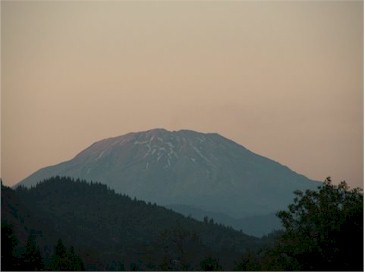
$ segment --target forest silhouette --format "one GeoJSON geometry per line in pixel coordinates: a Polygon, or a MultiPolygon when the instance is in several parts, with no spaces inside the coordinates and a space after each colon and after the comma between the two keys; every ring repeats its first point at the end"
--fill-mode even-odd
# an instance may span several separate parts
{"type": "Polygon", "coordinates": [[[296,197],[286,211],[277,212],[284,228],[261,238],[246,235],[229,227],[214,223],[214,219],[205,218],[199,221],[183,216],[168,209],[123,195],[119,194],[99,183],[90,183],[65,177],[54,177],[43,181],[29,189],[20,186],[15,190],[2,185],[2,246],[1,269],[7,271],[80,271],[84,270],[133,271],[225,271],[229,270],[250,271],[282,271],[363,270],[363,194],[361,189],[349,189],[345,181],[335,186],[329,178],[316,190],[299,191],[295,192],[296,197]]]}

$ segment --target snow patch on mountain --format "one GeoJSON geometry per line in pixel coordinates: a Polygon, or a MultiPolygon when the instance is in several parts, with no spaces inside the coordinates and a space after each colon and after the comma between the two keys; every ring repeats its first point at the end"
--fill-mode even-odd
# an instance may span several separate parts
{"type": "Polygon", "coordinates": [[[105,152],[105,150],[103,150],[95,160],[96,161],[97,161],[102,157],[105,152]]]}
{"type": "Polygon", "coordinates": [[[211,164],[211,161],[205,156],[203,154],[197,147],[191,144],[191,146],[196,153],[204,160],[210,165],[214,166],[215,165],[211,164]]]}

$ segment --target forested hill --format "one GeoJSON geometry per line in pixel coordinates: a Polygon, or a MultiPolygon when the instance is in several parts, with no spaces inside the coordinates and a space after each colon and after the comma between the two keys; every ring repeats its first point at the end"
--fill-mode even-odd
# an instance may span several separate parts
{"type": "Polygon", "coordinates": [[[132,269],[145,270],[184,269],[189,270],[200,269],[202,260],[217,260],[224,270],[233,270],[236,262],[247,249],[259,248],[263,241],[226,227],[215,224],[211,218],[201,222],[194,220],[157,205],[136,200],[124,195],[118,194],[99,183],[93,183],[61,177],[52,177],[29,189],[19,187],[15,190],[2,186],[2,220],[12,225],[20,245],[24,245],[27,235],[32,234],[39,246],[46,263],[58,239],[62,239],[65,245],[72,245],[83,260],[86,270],[101,270],[132,269]]]}

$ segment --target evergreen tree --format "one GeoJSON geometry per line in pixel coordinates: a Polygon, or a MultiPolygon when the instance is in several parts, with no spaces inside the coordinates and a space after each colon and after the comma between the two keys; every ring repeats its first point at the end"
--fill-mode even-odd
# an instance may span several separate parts
{"type": "Polygon", "coordinates": [[[81,258],[76,254],[75,253],[74,248],[72,245],[69,250],[68,255],[70,262],[72,266],[72,270],[75,271],[83,271],[85,270],[83,262],[81,258]]]}
{"type": "Polygon", "coordinates": [[[44,266],[42,258],[39,247],[36,244],[32,235],[29,235],[26,245],[25,250],[21,257],[21,270],[28,271],[38,271],[43,270],[44,266]]]}
{"type": "Polygon", "coordinates": [[[72,246],[68,252],[67,250],[63,243],[61,239],[59,239],[56,246],[55,247],[54,255],[51,257],[51,261],[49,265],[48,270],[53,271],[82,271],[84,270],[84,266],[82,260],[79,256],[75,254],[74,249],[72,246]]]}
{"type": "Polygon", "coordinates": [[[59,239],[55,247],[54,254],[51,258],[51,261],[48,267],[50,268],[47,268],[51,271],[65,271],[69,270],[69,266],[68,262],[66,249],[61,239],[59,239]]]}
{"type": "Polygon", "coordinates": [[[4,271],[16,271],[19,269],[18,266],[19,259],[15,248],[17,247],[18,241],[13,231],[13,226],[5,222],[1,222],[1,270],[4,271]]]}

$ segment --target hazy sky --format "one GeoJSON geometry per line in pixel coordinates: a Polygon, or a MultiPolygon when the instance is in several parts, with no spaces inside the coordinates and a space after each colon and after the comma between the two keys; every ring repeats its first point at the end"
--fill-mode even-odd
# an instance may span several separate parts
{"type": "Polygon", "coordinates": [[[363,1],[274,1],[136,1],[63,1],[16,2],[1,1],[1,136],[2,144],[1,175],[5,184],[13,185],[40,168],[70,159],[83,149],[100,139],[160,127],[171,130],[190,129],[202,132],[216,132],[241,144],[252,151],[275,160],[312,179],[323,180],[330,175],[335,181],[346,180],[352,186],[363,186],[363,75],[363,1]]]}

